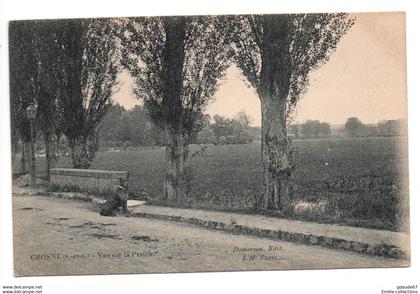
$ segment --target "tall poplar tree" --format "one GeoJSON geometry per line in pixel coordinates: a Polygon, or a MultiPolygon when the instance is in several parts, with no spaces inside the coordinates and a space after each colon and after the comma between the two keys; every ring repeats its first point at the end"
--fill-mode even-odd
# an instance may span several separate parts
{"type": "Polygon", "coordinates": [[[286,15],[250,15],[225,17],[229,24],[222,29],[227,29],[234,53],[234,58],[249,84],[255,88],[261,103],[262,125],[262,141],[261,145],[263,178],[263,191],[260,203],[261,209],[285,209],[290,201],[291,192],[289,182],[292,166],[290,160],[290,142],[287,136],[286,125],[298,101],[309,87],[309,73],[328,61],[341,38],[350,28],[355,21],[346,14],[306,14],[286,15]]]}
{"type": "Polygon", "coordinates": [[[188,146],[201,128],[203,120],[203,112],[218,88],[219,82],[224,76],[230,60],[226,49],[225,36],[215,29],[218,18],[207,16],[196,16],[192,17],[179,16],[175,17],[153,17],[129,19],[123,20],[126,29],[121,37],[123,52],[123,63],[135,81],[134,92],[138,98],[142,100],[154,124],[166,132],[166,175],[164,181],[164,195],[163,199],[166,203],[181,202],[186,195],[185,164],[188,158],[188,146]]]}

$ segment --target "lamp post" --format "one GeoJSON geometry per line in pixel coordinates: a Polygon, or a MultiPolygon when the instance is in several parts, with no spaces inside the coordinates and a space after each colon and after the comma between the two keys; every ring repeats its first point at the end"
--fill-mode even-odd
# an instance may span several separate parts
{"type": "Polygon", "coordinates": [[[28,107],[26,111],[27,116],[30,122],[31,148],[31,161],[30,166],[31,182],[30,184],[32,188],[36,187],[36,171],[35,150],[35,137],[34,130],[35,120],[37,109],[36,105],[32,103],[28,107]]]}

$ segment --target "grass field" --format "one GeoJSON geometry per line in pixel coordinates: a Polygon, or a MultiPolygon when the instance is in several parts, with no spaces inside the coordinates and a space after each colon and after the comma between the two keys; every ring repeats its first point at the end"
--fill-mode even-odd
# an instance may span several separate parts
{"type": "MultiPolygon", "coordinates": [[[[401,152],[401,138],[393,138],[352,138],[296,140],[292,143],[298,148],[298,156],[293,176],[294,196],[296,200],[306,204],[299,209],[298,217],[315,221],[337,222],[370,227],[398,230],[408,206],[406,199],[408,188],[403,179],[407,179],[407,155],[401,152]]],[[[256,199],[261,194],[260,181],[260,144],[255,144],[210,146],[204,152],[198,152],[192,159],[190,165],[193,172],[191,193],[184,205],[191,207],[250,211],[254,206],[256,199]]],[[[140,148],[133,150],[124,150],[117,152],[99,152],[92,168],[97,169],[122,170],[129,171],[131,187],[141,190],[155,200],[162,195],[164,172],[164,148],[140,148]]],[[[59,166],[66,167],[70,166],[69,158],[61,158],[59,166]]],[[[42,170],[43,161],[39,161],[39,170],[42,170]]]]}

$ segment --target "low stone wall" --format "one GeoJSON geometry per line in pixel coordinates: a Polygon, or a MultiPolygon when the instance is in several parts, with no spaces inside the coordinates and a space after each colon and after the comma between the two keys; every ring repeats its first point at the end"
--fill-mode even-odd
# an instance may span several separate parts
{"type": "Polygon", "coordinates": [[[67,189],[71,191],[77,191],[103,195],[116,193],[119,185],[123,182],[128,182],[129,173],[125,171],[92,170],[82,169],[54,168],[56,169],[51,169],[50,176],[50,185],[63,189],[67,189]]]}
{"type": "Polygon", "coordinates": [[[220,222],[207,220],[191,217],[187,217],[176,215],[166,215],[151,213],[137,212],[130,215],[136,217],[155,219],[167,221],[171,221],[190,224],[206,228],[206,229],[217,230],[229,233],[245,235],[271,239],[278,241],[280,240],[308,245],[325,247],[335,249],[339,249],[363,254],[387,257],[391,258],[400,259],[408,258],[406,254],[401,248],[395,246],[384,244],[371,244],[337,238],[334,237],[320,236],[308,233],[303,233],[288,231],[265,229],[236,224],[231,224],[220,222]]]}

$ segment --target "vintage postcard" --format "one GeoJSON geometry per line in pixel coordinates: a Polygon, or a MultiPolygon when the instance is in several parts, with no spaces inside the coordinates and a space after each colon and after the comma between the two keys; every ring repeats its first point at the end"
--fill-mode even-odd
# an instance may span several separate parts
{"type": "Polygon", "coordinates": [[[347,13],[179,16],[78,19],[21,20],[9,22],[10,101],[13,189],[14,270],[16,276],[67,275],[268,270],[400,267],[410,266],[410,238],[408,172],[405,14],[398,12],[382,13],[347,13]]]}

